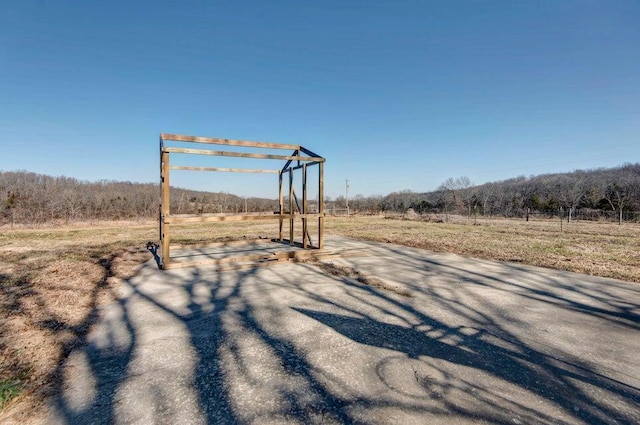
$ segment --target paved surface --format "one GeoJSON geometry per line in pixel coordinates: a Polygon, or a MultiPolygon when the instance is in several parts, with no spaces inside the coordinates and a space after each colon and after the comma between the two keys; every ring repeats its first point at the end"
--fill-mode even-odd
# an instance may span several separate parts
{"type": "Polygon", "coordinates": [[[146,263],[139,274],[124,284],[120,301],[102,308],[100,322],[91,335],[89,346],[74,351],[65,366],[65,383],[52,410],[52,423],[189,424],[253,423],[258,424],[302,423],[441,424],[489,423],[508,424],[640,423],[640,285],[519,265],[476,260],[449,254],[438,254],[386,244],[363,243],[333,237],[326,242],[334,246],[370,249],[371,255],[330,261],[365,273],[376,286],[329,273],[331,267],[308,264],[284,264],[254,269],[219,272],[210,267],[159,271],[153,262],[146,263]]]}

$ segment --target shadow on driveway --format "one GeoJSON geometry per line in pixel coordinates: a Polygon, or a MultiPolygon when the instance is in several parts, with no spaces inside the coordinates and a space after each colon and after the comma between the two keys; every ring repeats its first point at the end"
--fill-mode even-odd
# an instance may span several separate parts
{"type": "Polygon", "coordinates": [[[160,272],[149,262],[138,276],[125,282],[121,299],[101,311],[101,319],[87,345],[75,351],[63,367],[66,381],[57,391],[55,421],[65,423],[197,423],[220,424],[245,423],[498,423],[619,424],[640,422],[640,401],[638,360],[638,292],[632,284],[604,279],[575,280],[581,275],[553,272],[548,276],[540,269],[454,257],[434,256],[426,252],[390,246],[370,245],[375,255],[344,261],[353,267],[411,291],[413,298],[366,285],[348,277],[327,275],[317,264],[288,264],[250,270],[217,272],[209,267],[160,272]],[[589,335],[581,323],[591,326],[598,334],[598,346],[574,346],[563,337],[589,335]]]}

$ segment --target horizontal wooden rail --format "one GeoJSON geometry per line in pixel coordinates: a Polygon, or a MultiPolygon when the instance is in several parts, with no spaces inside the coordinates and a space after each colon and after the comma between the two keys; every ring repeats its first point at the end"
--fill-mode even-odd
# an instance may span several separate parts
{"type": "Polygon", "coordinates": [[[265,173],[276,174],[280,173],[280,170],[264,169],[257,169],[235,168],[206,167],[184,166],[170,166],[169,169],[172,170],[204,171],[221,172],[255,173],[265,173]]]}
{"type": "Polygon", "coordinates": [[[202,215],[178,216],[177,215],[165,216],[163,222],[167,224],[202,223],[215,222],[251,221],[252,220],[273,220],[297,218],[315,218],[324,217],[324,214],[314,213],[309,213],[307,214],[288,214],[248,215],[243,214],[222,216],[217,215],[213,216],[202,215]]]}
{"type": "Polygon", "coordinates": [[[223,258],[211,258],[199,260],[183,262],[172,260],[170,268],[178,268],[199,266],[208,265],[219,265],[223,266],[234,262],[237,268],[239,263],[248,262],[252,262],[251,266],[255,267],[262,264],[266,265],[270,263],[275,263],[285,261],[292,259],[308,258],[310,255],[303,256],[299,255],[294,251],[286,251],[284,252],[269,254],[268,253],[242,256],[238,256],[223,258]]]}
{"type": "MultiPolygon", "coordinates": [[[[281,172],[284,174],[284,173],[292,171],[295,171],[304,167],[304,165],[298,165],[300,166],[289,167],[280,171],[281,172]]],[[[306,163],[307,167],[320,164],[322,162],[318,161],[313,161],[315,162],[306,163]]]]}
{"type": "Polygon", "coordinates": [[[270,244],[274,242],[272,239],[266,238],[262,238],[258,239],[252,239],[230,240],[206,243],[198,244],[171,244],[170,247],[171,250],[176,249],[198,249],[207,248],[209,249],[214,248],[237,247],[254,247],[258,245],[270,244]]]}
{"type": "Polygon", "coordinates": [[[236,152],[220,151],[193,149],[168,147],[163,147],[162,152],[173,153],[196,154],[202,155],[223,156],[244,158],[265,159],[288,160],[311,162],[317,161],[318,162],[323,162],[325,158],[284,155],[280,155],[262,154],[252,153],[236,152]]]}
{"type": "Polygon", "coordinates": [[[211,144],[234,146],[252,147],[276,149],[288,149],[299,150],[301,146],[297,145],[276,143],[252,141],[239,140],[219,138],[212,138],[193,136],[170,134],[164,133],[160,135],[162,140],[169,140],[183,142],[211,144]]]}

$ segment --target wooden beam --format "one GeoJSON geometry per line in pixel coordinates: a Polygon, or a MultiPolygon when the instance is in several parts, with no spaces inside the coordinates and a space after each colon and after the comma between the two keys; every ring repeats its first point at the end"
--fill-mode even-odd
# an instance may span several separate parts
{"type": "Polygon", "coordinates": [[[287,150],[292,149],[300,149],[299,145],[286,144],[266,142],[252,141],[230,139],[193,136],[170,134],[164,133],[160,135],[162,140],[169,140],[183,142],[210,144],[234,146],[252,147],[274,149],[283,149],[287,150]]]}
{"type": "MultiPolygon", "coordinates": [[[[196,244],[171,244],[170,248],[173,250],[176,249],[199,249],[206,248],[210,249],[215,248],[240,247],[255,247],[255,245],[260,245],[271,244],[275,242],[273,239],[263,238],[259,239],[250,239],[228,240],[215,242],[196,244]]],[[[254,249],[265,249],[262,247],[257,247],[254,249]]]]}
{"type": "Polygon", "coordinates": [[[170,259],[170,228],[169,224],[166,220],[170,215],[170,193],[169,170],[169,154],[163,151],[161,154],[161,209],[162,219],[161,250],[162,256],[161,260],[163,269],[169,267],[170,259]]]}
{"type": "MultiPolygon", "coordinates": [[[[302,214],[304,215],[308,212],[307,209],[307,167],[304,163],[302,170],[302,189],[303,193],[302,210],[302,214]]],[[[308,220],[305,216],[302,220],[302,226],[303,248],[306,250],[307,246],[308,220]]]]}
{"type": "Polygon", "coordinates": [[[292,160],[288,160],[285,164],[283,168],[281,170],[282,173],[289,172],[292,170],[289,168],[291,163],[292,163],[292,160]]]}
{"type": "Polygon", "coordinates": [[[225,222],[270,220],[287,219],[293,220],[296,218],[319,218],[320,214],[316,213],[304,214],[297,214],[279,214],[257,215],[238,215],[216,216],[199,215],[191,216],[180,216],[176,215],[166,216],[165,217],[163,222],[165,226],[168,224],[204,223],[215,222],[225,222]]]}
{"type": "MultiPolygon", "coordinates": [[[[160,245],[162,245],[163,237],[163,213],[162,209],[163,189],[162,183],[163,179],[163,151],[162,153],[163,145],[163,141],[160,136],[159,143],[160,148],[159,153],[159,167],[160,177],[158,205],[159,223],[159,237],[160,245]]],[[[162,254],[162,249],[160,252],[160,257],[162,254]]]]}
{"type": "Polygon", "coordinates": [[[281,170],[265,169],[256,169],[234,168],[206,167],[182,166],[170,166],[171,171],[172,170],[202,171],[223,172],[253,173],[278,174],[281,170]]]}
{"type": "Polygon", "coordinates": [[[313,161],[315,162],[308,162],[304,164],[302,164],[298,166],[296,166],[289,168],[290,170],[295,171],[302,168],[305,165],[310,166],[319,164],[322,162],[317,161],[313,161]]]}
{"type": "Polygon", "coordinates": [[[313,157],[308,157],[289,155],[279,155],[263,154],[240,152],[219,151],[196,149],[165,147],[162,152],[192,154],[218,156],[236,157],[243,158],[264,159],[287,160],[306,161],[304,162],[316,161],[320,161],[320,159],[313,157]]]}
{"type": "Polygon", "coordinates": [[[324,238],[324,162],[319,164],[319,186],[318,203],[319,201],[318,210],[319,215],[318,220],[318,246],[321,250],[323,248],[324,238]]]}
{"type": "Polygon", "coordinates": [[[278,196],[279,204],[279,240],[282,241],[283,239],[283,218],[282,216],[284,208],[283,191],[283,175],[281,171],[279,174],[279,198],[278,196]]]}
{"type": "Polygon", "coordinates": [[[291,171],[289,174],[289,197],[290,229],[290,240],[293,244],[294,236],[294,201],[293,197],[294,193],[293,182],[293,174],[291,171]]]}
{"type": "Polygon", "coordinates": [[[299,203],[297,196],[295,192],[295,188],[294,186],[293,193],[294,202],[296,207],[296,211],[300,214],[302,214],[302,210],[299,203]]]}
{"type": "Polygon", "coordinates": [[[191,267],[209,265],[223,265],[231,263],[240,264],[238,263],[249,262],[253,263],[252,266],[256,267],[261,263],[276,262],[289,259],[289,252],[280,252],[282,253],[268,254],[270,253],[259,254],[221,258],[208,258],[203,260],[183,261],[173,262],[171,268],[176,268],[191,267]]]}
{"type": "Polygon", "coordinates": [[[300,150],[306,154],[310,156],[315,157],[321,158],[321,156],[316,154],[313,152],[301,146],[300,145],[299,150],[300,150]]]}

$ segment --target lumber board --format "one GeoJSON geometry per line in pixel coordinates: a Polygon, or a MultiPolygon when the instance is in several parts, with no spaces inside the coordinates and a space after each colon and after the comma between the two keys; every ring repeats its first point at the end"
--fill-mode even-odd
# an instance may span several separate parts
{"type": "Polygon", "coordinates": [[[271,169],[233,168],[211,167],[182,166],[170,166],[169,170],[176,170],[199,171],[224,172],[252,173],[278,174],[281,171],[276,169],[271,169]]]}
{"type": "Polygon", "coordinates": [[[293,245],[294,235],[294,194],[293,177],[293,173],[289,173],[289,209],[290,215],[289,219],[290,223],[290,241],[293,245]]]}
{"type": "MultiPolygon", "coordinates": [[[[302,189],[303,193],[302,208],[302,214],[306,214],[308,212],[307,197],[307,166],[308,165],[304,164],[302,170],[302,189]]],[[[305,249],[307,248],[308,226],[308,220],[305,216],[302,220],[302,230],[303,248],[305,249]]],[[[297,197],[296,200],[297,203],[297,197]]]]}
{"type": "Polygon", "coordinates": [[[274,239],[264,238],[258,239],[245,239],[229,240],[206,243],[196,244],[171,244],[170,248],[171,250],[178,249],[194,249],[209,248],[242,247],[249,246],[259,244],[269,244],[274,242],[274,239]]]}
{"type": "Polygon", "coordinates": [[[319,201],[318,210],[319,215],[318,218],[318,247],[322,250],[324,243],[324,163],[320,163],[319,165],[318,200],[319,201]]]}
{"type": "Polygon", "coordinates": [[[310,156],[315,157],[320,157],[320,155],[318,155],[308,149],[305,148],[301,146],[300,145],[299,150],[310,156]]]}
{"type": "Polygon", "coordinates": [[[219,151],[211,150],[195,149],[185,148],[165,147],[162,152],[173,153],[194,154],[201,155],[220,156],[244,158],[261,159],[290,160],[303,161],[307,162],[316,161],[321,162],[325,160],[322,158],[301,156],[264,154],[241,152],[219,151]]]}
{"type": "MultiPolygon", "coordinates": [[[[284,207],[283,183],[283,174],[281,171],[279,174],[279,180],[278,184],[279,196],[278,198],[279,202],[279,213],[282,214],[284,207]]],[[[282,215],[279,215],[279,240],[282,241],[283,239],[283,219],[282,215]]]]}
{"type": "Polygon", "coordinates": [[[257,220],[271,220],[288,219],[292,220],[296,218],[317,218],[321,215],[317,213],[301,214],[297,214],[280,214],[258,215],[239,215],[217,216],[179,216],[173,215],[169,216],[165,216],[164,221],[165,224],[176,224],[197,223],[220,222],[248,221],[257,220]]]}
{"type": "Polygon", "coordinates": [[[185,261],[174,261],[172,264],[172,268],[179,267],[188,267],[204,265],[221,265],[231,263],[253,262],[255,263],[273,261],[279,261],[286,260],[292,256],[295,251],[283,251],[276,253],[263,253],[241,256],[239,255],[221,258],[210,258],[201,260],[185,261]]]}
{"type": "Polygon", "coordinates": [[[287,150],[292,149],[300,149],[299,145],[266,142],[219,138],[214,138],[195,136],[193,136],[161,133],[161,140],[169,140],[183,142],[235,146],[251,147],[273,149],[283,149],[287,150]]]}
{"type": "Polygon", "coordinates": [[[302,168],[304,165],[309,166],[316,165],[322,163],[319,161],[315,161],[313,162],[309,162],[302,164],[298,166],[290,167],[286,170],[284,171],[295,171],[302,168]]]}
{"type": "Polygon", "coordinates": [[[163,151],[161,154],[161,210],[162,214],[161,233],[161,260],[163,268],[168,266],[170,262],[170,227],[166,221],[166,219],[170,214],[170,199],[169,162],[169,154],[163,151]]]}

